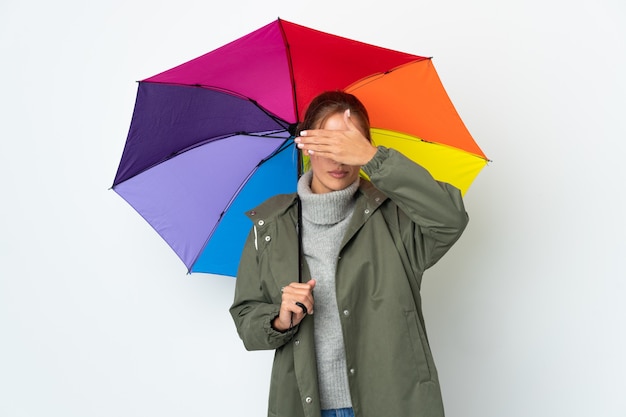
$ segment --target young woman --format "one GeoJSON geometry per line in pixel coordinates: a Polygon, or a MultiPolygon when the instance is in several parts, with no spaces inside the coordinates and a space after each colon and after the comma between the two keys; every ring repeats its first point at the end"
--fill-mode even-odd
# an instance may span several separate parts
{"type": "Polygon", "coordinates": [[[299,148],[310,157],[311,169],[299,179],[297,194],[275,196],[247,214],[254,224],[247,241],[239,267],[234,302],[230,310],[239,334],[248,350],[275,349],[275,356],[271,379],[268,415],[274,417],[356,416],[361,417],[444,416],[438,379],[426,335],[421,306],[420,289],[423,272],[438,261],[460,236],[468,221],[460,192],[450,185],[435,181],[428,172],[396,151],[371,144],[367,111],[354,96],[341,92],[326,92],[315,98],[307,110],[297,142],[299,148]],[[303,282],[298,284],[298,199],[302,205],[303,282]],[[359,177],[360,168],[370,177],[369,181],[359,177]]]}

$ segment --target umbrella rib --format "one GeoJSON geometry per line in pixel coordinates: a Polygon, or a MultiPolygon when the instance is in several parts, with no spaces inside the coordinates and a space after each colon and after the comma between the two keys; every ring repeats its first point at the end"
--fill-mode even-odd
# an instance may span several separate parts
{"type": "Polygon", "coordinates": [[[432,60],[432,57],[419,57],[416,59],[411,61],[390,69],[384,72],[380,72],[371,74],[352,83],[343,90],[345,91],[354,91],[374,81],[404,67],[412,65],[421,62],[425,60],[432,60]]]}
{"type": "Polygon", "coordinates": [[[419,141],[425,143],[461,151],[467,154],[486,161],[489,163],[493,161],[484,156],[479,155],[475,153],[467,151],[463,149],[454,147],[447,144],[441,142],[433,141],[426,140],[422,138],[409,133],[398,132],[373,126],[372,126],[371,130],[385,131],[387,136],[391,136],[397,139],[411,141],[419,141]]]}
{"type": "MultiPolygon", "coordinates": [[[[285,48],[287,58],[292,90],[292,97],[296,122],[289,127],[289,131],[293,137],[295,136],[299,118],[300,117],[298,105],[296,84],[290,47],[281,19],[279,17],[278,21],[285,48]]],[[[300,199],[298,197],[297,218],[298,254],[299,258],[298,267],[298,282],[301,283],[302,281],[303,261],[304,263],[303,249],[301,228],[302,220],[302,207],[300,199]]],[[[297,179],[299,180],[302,174],[301,153],[300,149],[297,149],[298,160],[297,165],[297,179]]]]}
{"type": "Polygon", "coordinates": [[[299,120],[299,110],[298,105],[296,85],[291,54],[290,45],[288,41],[287,36],[283,27],[282,20],[279,18],[278,20],[281,33],[285,48],[286,57],[287,59],[292,91],[293,106],[295,114],[296,121],[299,120]]]}
{"type": "MultiPolygon", "coordinates": [[[[288,138],[271,154],[257,163],[257,164],[240,184],[237,189],[232,195],[230,199],[224,207],[220,214],[211,231],[208,233],[207,238],[202,246],[203,249],[197,253],[191,265],[194,266],[204,249],[212,237],[220,223],[223,217],[233,203],[240,192],[245,186],[253,175],[256,173],[260,166],[290,147],[284,145],[293,138],[288,138]]],[[[268,137],[272,138],[275,136],[271,136],[240,133],[245,135],[257,137],[268,137]]],[[[189,274],[192,268],[189,268],[189,274]]]]}
{"type": "MultiPolygon", "coordinates": [[[[242,131],[230,133],[219,136],[207,138],[187,147],[171,153],[166,157],[144,168],[140,171],[125,179],[121,182],[125,182],[159,165],[168,161],[173,158],[186,152],[209,143],[230,138],[231,137],[239,135],[277,139],[284,139],[286,138],[278,134],[286,130],[278,129],[273,131],[269,131],[262,134],[258,134],[249,132],[242,131]]],[[[109,189],[115,189],[117,184],[113,184],[109,189]]],[[[264,160],[262,161],[268,160],[271,156],[264,160]]]]}
{"type": "Polygon", "coordinates": [[[237,97],[248,100],[250,98],[233,90],[228,89],[212,85],[206,84],[197,83],[193,84],[185,83],[170,82],[154,81],[140,81],[140,83],[145,82],[153,84],[157,84],[177,86],[193,87],[206,89],[220,92],[237,97]]]}
{"type": "MultiPolygon", "coordinates": [[[[278,124],[286,128],[290,128],[291,124],[270,112],[262,106],[254,99],[232,90],[216,86],[205,84],[196,83],[196,84],[177,83],[167,82],[156,82],[150,81],[150,83],[159,84],[200,88],[211,90],[237,97],[243,100],[247,100],[278,124]]],[[[295,88],[294,93],[295,95],[295,88]]]]}
{"type": "Polygon", "coordinates": [[[279,125],[283,127],[289,131],[293,136],[292,128],[293,124],[291,124],[270,112],[255,100],[249,97],[244,97],[262,112],[279,125]]]}

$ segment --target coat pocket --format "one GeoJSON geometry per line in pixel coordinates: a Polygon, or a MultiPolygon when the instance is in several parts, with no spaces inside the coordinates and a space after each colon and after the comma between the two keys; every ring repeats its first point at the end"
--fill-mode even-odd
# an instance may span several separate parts
{"type": "Polygon", "coordinates": [[[428,354],[429,350],[426,339],[421,330],[417,316],[416,311],[405,311],[405,315],[409,338],[413,353],[414,359],[414,363],[417,369],[419,380],[422,382],[430,381],[432,379],[429,356],[428,354]]]}

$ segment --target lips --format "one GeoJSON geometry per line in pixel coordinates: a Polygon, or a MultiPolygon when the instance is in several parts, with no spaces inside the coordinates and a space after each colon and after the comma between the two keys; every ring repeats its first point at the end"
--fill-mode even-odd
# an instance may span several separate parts
{"type": "Polygon", "coordinates": [[[348,175],[347,171],[339,170],[333,170],[335,171],[330,171],[328,172],[330,176],[337,179],[341,179],[348,175]]]}

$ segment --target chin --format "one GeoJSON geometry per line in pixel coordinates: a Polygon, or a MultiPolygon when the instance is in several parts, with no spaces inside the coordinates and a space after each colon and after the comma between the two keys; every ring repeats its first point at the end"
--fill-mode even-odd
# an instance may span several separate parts
{"type": "Polygon", "coordinates": [[[351,185],[354,181],[347,181],[341,180],[343,181],[335,181],[329,189],[330,188],[334,191],[339,191],[343,190],[351,185]]]}

